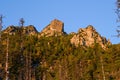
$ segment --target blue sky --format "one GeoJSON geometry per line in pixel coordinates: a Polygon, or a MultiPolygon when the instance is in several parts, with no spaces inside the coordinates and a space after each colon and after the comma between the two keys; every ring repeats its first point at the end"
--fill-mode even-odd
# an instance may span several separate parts
{"type": "Polygon", "coordinates": [[[116,6],[115,4],[116,0],[1,0],[0,3],[1,3],[0,8],[0,14],[2,14],[6,17],[3,19],[4,23],[4,28],[10,25],[19,25],[18,23],[20,18],[24,18],[25,20],[25,25],[34,25],[37,29],[40,32],[45,26],[49,24],[51,20],[56,19],[58,19],[64,22],[64,30],[68,33],[73,32],[77,32],[79,28],[84,28],[89,25],[93,25],[95,28],[100,34],[108,39],[110,39],[113,44],[119,43],[120,42],[120,38],[112,37],[117,34],[116,31],[118,23],[116,23],[117,16],[116,16],[115,12],[116,6]]]}

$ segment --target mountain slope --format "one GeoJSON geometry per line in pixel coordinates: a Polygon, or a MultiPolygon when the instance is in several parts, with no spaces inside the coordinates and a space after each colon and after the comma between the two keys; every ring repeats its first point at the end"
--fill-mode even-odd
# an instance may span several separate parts
{"type": "Polygon", "coordinates": [[[34,26],[26,26],[21,28],[19,27],[13,26],[9,27],[2,32],[6,34],[4,34],[0,35],[2,36],[0,42],[0,79],[1,79],[5,80],[5,76],[6,70],[5,72],[6,58],[8,57],[8,63],[9,79],[12,80],[25,80],[29,78],[31,78],[31,80],[104,80],[104,76],[106,80],[119,80],[120,78],[120,46],[119,44],[115,45],[112,45],[109,40],[103,37],[95,30],[93,26],[89,25],[88,27],[79,29],[80,30],[76,33],[73,32],[69,34],[65,34],[63,26],[64,26],[62,21],[57,20],[53,20],[49,25],[42,30],[42,32],[37,32],[37,31],[34,26]],[[7,50],[9,55],[6,56],[7,50]],[[32,36],[27,36],[30,35],[32,36]],[[106,46],[109,45],[108,47],[106,46]],[[104,49],[107,48],[106,50],[104,49]],[[104,74],[105,76],[102,75],[104,74]]]}

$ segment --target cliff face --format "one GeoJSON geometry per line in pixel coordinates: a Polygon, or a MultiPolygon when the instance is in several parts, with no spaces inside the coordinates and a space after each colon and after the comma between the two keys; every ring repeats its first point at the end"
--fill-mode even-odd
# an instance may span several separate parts
{"type": "Polygon", "coordinates": [[[88,46],[86,47],[92,46],[96,43],[99,43],[97,44],[101,45],[102,48],[106,48],[106,44],[107,45],[111,44],[109,40],[108,40],[104,37],[103,37],[97,32],[96,31],[93,26],[89,25],[88,27],[79,29],[78,33],[73,36],[70,41],[72,41],[70,42],[76,46],[76,47],[80,45],[81,46],[88,46]]]}
{"type": "Polygon", "coordinates": [[[47,36],[45,37],[52,36],[57,36],[64,35],[65,34],[64,29],[64,23],[59,20],[55,19],[52,21],[51,22],[51,23],[40,32],[41,37],[42,36],[47,36]]]}

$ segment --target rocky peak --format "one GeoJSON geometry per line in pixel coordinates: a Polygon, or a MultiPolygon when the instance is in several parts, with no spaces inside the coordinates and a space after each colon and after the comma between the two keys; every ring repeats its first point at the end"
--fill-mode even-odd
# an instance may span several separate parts
{"type": "Polygon", "coordinates": [[[3,29],[3,33],[7,33],[5,34],[10,33],[8,34],[13,35],[18,31],[18,27],[16,27],[12,25],[12,26],[7,27],[4,31],[3,29]]]}
{"type": "Polygon", "coordinates": [[[30,26],[23,27],[23,34],[27,34],[30,35],[28,34],[33,35],[38,33],[38,32],[34,26],[32,25],[28,25],[30,26]]]}
{"type": "Polygon", "coordinates": [[[92,46],[96,43],[99,43],[97,44],[101,45],[102,48],[106,48],[106,45],[111,44],[109,40],[108,40],[104,37],[103,37],[96,31],[92,25],[90,25],[85,28],[80,28],[77,34],[72,37],[70,41],[72,41],[70,42],[76,46],[76,47],[80,45],[83,46],[88,46],[86,47],[92,46]]]}
{"type": "Polygon", "coordinates": [[[85,32],[95,32],[93,31],[97,32],[96,31],[92,25],[89,25],[85,28],[80,28],[78,31],[78,33],[85,32]]]}
{"type": "Polygon", "coordinates": [[[9,33],[11,35],[15,35],[18,31],[19,33],[20,29],[22,30],[22,34],[24,34],[29,35],[29,34],[33,35],[38,33],[38,32],[34,26],[30,25],[25,27],[21,27],[21,28],[17,26],[12,26],[14,25],[10,26],[3,31],[3,33],[9,33]]]}
{"type": "Polygon", "coordinates": [[[51,22],[51,23],[42,30],[40,34],[42,36],[59,36],[65,34],[64,29],[64,23],[62,21],[55,19],[52,21],[51,22]]]}

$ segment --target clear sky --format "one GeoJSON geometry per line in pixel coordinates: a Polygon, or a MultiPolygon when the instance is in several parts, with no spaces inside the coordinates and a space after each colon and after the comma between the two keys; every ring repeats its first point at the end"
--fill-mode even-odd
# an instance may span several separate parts
{"type": "Polygon", "coordinates": [[[116,16],[115,12],[116,6],[115,4],[116,0],[1,0],[0,3],[0,14],[2,14],[6,17],[2,20],[4,21],[3,26],[4,24],[4,28],[10,25],[14,25],[17,26],[20,18],[24,18],[26,27],[28,25],[34,25],[39,32],[47,25],[49,24],[51,20],[56,19],[58,19],[64,22],[64,28],[65,32],[69,33],[72,32],[77,32],[79,28],[84,28],[89,25],[93,25],[95,28],[100,34],[108,39],[110,39],[111,42],[115,44],[120,42],[120,38],[112,37],[117,34],[116,31],[118,23],[116,23],[117,16],[116,16]]]}

